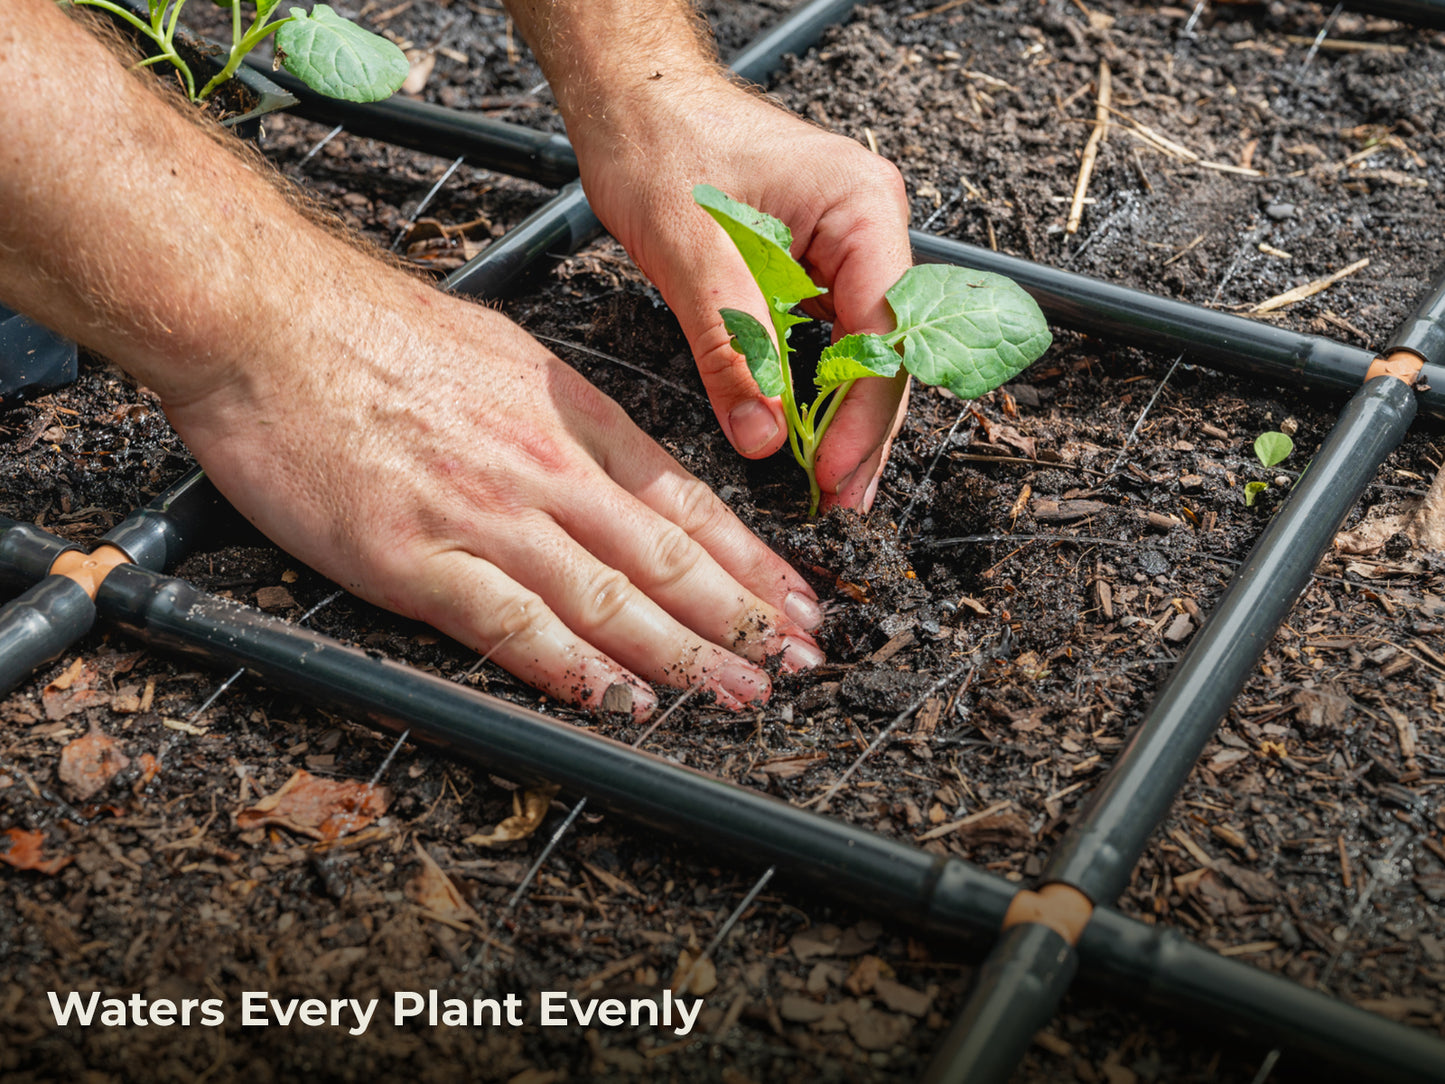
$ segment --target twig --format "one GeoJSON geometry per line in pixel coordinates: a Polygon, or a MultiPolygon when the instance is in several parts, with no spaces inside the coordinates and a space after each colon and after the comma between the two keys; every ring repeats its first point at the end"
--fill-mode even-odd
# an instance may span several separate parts
{"type": "Polygon", "coordinates": [[[1085,198],[1100,146],[1108,137],[1111,96],[1111,73],[1107,60],[1101,59],[1099,63],[1097,99],[1095,122],[1084,148],[1069,215],[1065,229],[1070,234],[1077,233],[1082,217],[1085,198]]]}
{"type": "Polygon", "coordinates": [[[1274,296],[1254,306],[1250,311],[1257,314],[1269,313],[1289,306],[1323,291],[1337,282],[1361,270],[1370,264],[1370,258],[1365,257],[1332,274],[1274,296]]]}
{"type": "Polygon", "coordinates": [[[607,361],[644,376],[654,382],[665,386],[694,399],[703,400],[704,396],[692,390],[669,380],[648,369],[578,343],[554,337],[534,331],[530,331],[534,338],[556,345],[562,346],[607,361]]]}
{"type": "Polygon", "coordinates": [[[913,494],[898,522],[897,535],[901,538],[906,524],[918,498],[945,451],[951,444],[957,428],[970,413],[972,406],[965,406],[952,425],[921,479],[914,487],[913,494]]]}
{"type": "Polygon", "coordinates": [[[709,959],[720,946],[749,907],[775,874],[776,866],[769,866],[730,915],[708,946],[691,964],[683,976],[681,982],[672,987],[675,993],[681,995],[686,993],[696,970],[705,959],[709,959]]]}
{"type": "Polygon", "coordinates": [[[1181,353],[1174,361],[1164,378],[1159,383],[1150,399],[1141,412],[1111,468],[1108,474],[1112,475],[1117,472],[1123,463],[1131,446],[1135,439],[1142,424],[1165,387],[1181,362],[1184,355],[1181,353]]]}
{"type": "Polygon", "coordinates": [[[894,718],[874,739],[823,795],[804,804],[804,806],[817,805],[820,810],[826,808],[829,801],[868,757],[872,755],[886,740],[934,694],[969,668],[970,672],[964,682],[965,688],[972,678],[972,662],[965,662],[945,676],[939,679],[894,718]]]}
{"type": "Polygon", "coordinates": [[[458,156],[425,194],[407,220],[400,228],[391,246],[391,251],[396,251],[409,230],[415,225],[417,221],[446,182],[464,162],[464,156],[458,156]]]}

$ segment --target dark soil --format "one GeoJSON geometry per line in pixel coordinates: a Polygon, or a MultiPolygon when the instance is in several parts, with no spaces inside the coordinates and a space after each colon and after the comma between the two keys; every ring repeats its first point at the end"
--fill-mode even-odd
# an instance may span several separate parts
{"type": "MultiPolygon", "coordinates": [[[[649,997],[713,937],[762,871],[589,810],[564,838],[513,912],[502,910],[569,805],[559,800],[534,836],[494,847],[467,841],[513,813],[513,784],[243,678],[196,716],[224,678],[99,630],[0,703],[0,827],[38,831],[58,873],[5,869],[0,884],[0,1071],[10,1080],[586,1080],[915,1080],[939,1043],[984,948],[923,940],[890,921],[770,884],[718,952],[698,1031],[686,1042],[658,1029],[464,1028],[241,1028],[239,992],[366,998],[431,987],[465,997],[559,989],[649,997]],[[382,780],[390,794],[384,816],[331,846],[237,817],[302,769],[329,780],[382,780]],[[45,991],[96,990],[110,996],[225,998],[225,1028],[56,1028],[45,991]],[[60,776],[62,751],[94,730],[111,737],[134,765],[88,796],[60,776]]],[[[875,735],[936,680],[962,667],[840,791],[830,814],[1025,881],[1037,873],[1342,404],[1060,331],[1054,348],[1011,387],[972,405],[918,390],[871,516],[805,520],[803,478],[785,458],[753,465],[734,456],[717,430],[675,323],[617,246],[605,241],[570,259],[507,310],[605,389],[808,576],[829,603],[824,670],[783,682],[767,709],[738,718],[685,705],[647,744],[668,758],[801,803],[827,790],[875,735]],[[1250,453],[1257,433],[1293,427],[1296,455],[1266,472],[1250,453]],[[1271,482],[1261,505],[1245,507],[1244,483],[1271,482]],[[679,386],[641,379],[615,357],[679,386]]],[[[1119,2],[971,3],[866,7],[773,83],[782,102],[896,160],[910,184],[915,226],[1198,303],[1236,310],[1369,257],[1368,267],[1269,319],[1367,346],[1380,346],[1430,278],[1445,210],[1445,37],[1344,13],[1332,33],[1368,48],[1306,54],[1329,9],[1299,3],[1209,8],[1186,34],[1189,10],[1119,2]],[[1100,154],[1080,232],[1063,232],[1102,58],[1111,65],[1116,123],[1100,154]],[[1259,177],[1210,169],[1127,134],[1129,117],[1208,162],[1251,166],[1259,177]]],[[[1204,756],[1120,903],[1125,912],[1436,1034],[1445,1029],[1445,813],[1445,562],[1395,537],[1375,556],[1328,557],[1204,756]]],[[[189,463],[150,394],[94,359],[75,386],[3,417],[4,513],[88,543],[189,463]]],[[[1130,997],[1073,995],[1018,1074],[1028,1081],[1251,1081],[1268,1051],[1130,997]]],[[[499,8],[460,1],[366,6],[388,31],[438,55],[425,97],[555,129],[539,74],[499,8]]],[[[325,130],[284,117],[268,123],[264,147],[280,169],[388,247],[448,162],[342,135],[306,159],[325,130]]],[[[429,632],[342,595],[309,619],[321,631],[629,741],[632,729],[541,702],[533,691],[429,632]]],[[[435,267],[455,260],[457,224],[485,244],[546,198],[537,186],[463,166],[402,245],[435,267]]],[[[204,588],[296,618],[335,589],[275,549],[253,545],[193,557],[179,572],[204,588]]],[[[1437,424],[1420,422],[1366,494],[1354,518],[1398,512],[1430,484],[1445,450],[1437,424]]],[[[741,45],[785,3],[717,4],[725,47],[741,45]]],[[[1271,1079],[1302,1076],[1287,1055],[1271,1079]]]]}

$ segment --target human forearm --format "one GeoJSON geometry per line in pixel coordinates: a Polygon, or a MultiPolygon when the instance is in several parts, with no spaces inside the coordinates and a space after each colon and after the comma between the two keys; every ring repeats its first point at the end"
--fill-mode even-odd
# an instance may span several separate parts
{"type": "Polygon", "coordinates": [[[335,266],[346,245],[307,224],[272,183],[239,156],[219,150],[211,136],[115,61],[108,48],[58,10],[52,0],[5,0],[0,10],[0,187],[0,298],[116,360],[171,401],[185,402],[235,377],[241,360],[257,356],[261,338],[285,333],[298,308],[297,294],[323,270],[335,266]],[[256,290],[262,266],[268,289],[256,290]]]}

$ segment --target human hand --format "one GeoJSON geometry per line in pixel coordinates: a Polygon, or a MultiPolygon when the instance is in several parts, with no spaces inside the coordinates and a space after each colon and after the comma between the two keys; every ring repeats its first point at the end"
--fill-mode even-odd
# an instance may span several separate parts
{"type": "MultiPolygon", "coordinates": [[[[667,75],[609,105],[605,115],[571,127],[585,189],[594,211],[658,288],[683,327],[723,431],[739,452],[754,459],[774,453],[787,438],[780,401],[762,395],[722,323],[720,308],[742,309],[770,326],[765,302],[727,236],[691,199],[693,185],[704,182],[781,219],[793,232],[792,253],[829,292],[814,300],[813,314],[834,320],[834,335],[893,331],[894,319],[883,294],[911,264],[907,232],[908,210],[902,179],[892,164],[848,139],[822,131],[717,75],[680,72],[667,75]]],[[[816,464],[824,504],[868,509],[906,405],[907,378],[859,380],[844,401],[823,442],[816,464]]]]}
{"type": "Polygon", "coordinates": [[[434,626],[560,700],[596,708],[611,685],[628,686],[634,715],[645,716],[657,702],[647,683],[701,687],[730,709],[767,699],[771,684],[760,664],[777,655],[785,672],[814,666],[823,658],[807,629],[822,620],[813,593],[801,577],[746,529],[717,498],[631,423],[621,408],[496,311],[448,298],[393,272],[386,287],[362,286],[359,297],[300,306],[275,364],[261,346],[240,378],[167,405],[167,414],[221,491],[280,546],[365,599],[434,626]]]}

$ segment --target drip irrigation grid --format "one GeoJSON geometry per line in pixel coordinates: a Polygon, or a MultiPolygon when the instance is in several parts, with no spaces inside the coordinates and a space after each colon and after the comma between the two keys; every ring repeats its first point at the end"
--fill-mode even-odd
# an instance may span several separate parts
{"type": "MultiPolygon", "coordinates": [[[[36,527],[0,517],[0,585],[23,592],[0,609],[0,694],[82,637],[103,616],[142,640],[241,668],[213,692],[208,705],[244,672],[402,730],[398,745],[414,733],[526,780],[550,781],[582,795],[512,896],[496,927],[524,895],[533,875],[591,798],[652,825],[715,842],[768,867],[684,976],[684,993],[695,969],[723,943],[739,917],[775,874],[944,934],[1000,932],[963,1010],[924,1077],[929,1083],[1006,1081],[1081,966],[1169,1003],[1202,1008],[1276,1043],[1259,1075],[1262,1080],[1287,1047],[1368,1079],[1445,1080],[1445,1043],[1127,918],[1110,908],[1205,744],[1305,586],[1336,529],[1418,412],[1445,419],[1445,277],[1435,283],[1379,355],[1316,336],[1301,335],[914,231],[914,256],[1009,274],[1033,293],[1052,321],[1252,375],[1354,393],[1314,461],[1262,535],[1078,820],[1069,829],[1031,892],[953,858],[941,858],[653,757],[637,749],[661,720],[628,747],[232,604],[162,574],[230,512],[197,470],[106,534],[102,544],[123,554],[92,589],[53,568],[63,555],[91,566],[78,549],[36,527]],[[1414,381],[1370,373],[1377,357],[1403,356],[1423,365],[1414,381]]],[[[560,194],[443,283],[448,290],[490,298],[510,289],[602,232],[575,179],[577,165],[565,138],[406,100],[359,106],[318,97],[281,74],[302,116],[346,129],[456,160],[427,196],[429,200],[464,159],[562,188],[560,194]]],[[[856,6],[849,0],[808,0],[733,59],[740,76],[761,83],[788,52],[802,51],[856,6]]],[[[1372,0],[1358,9],[1435,26],[1445,24],[1445,5],[1436,0],[1372,0]]],[[[919,705],[920,697],[854,762],[851,772],[919,705]]],[[[934,686],[958,681],[962,667],[934,686]]]]}

